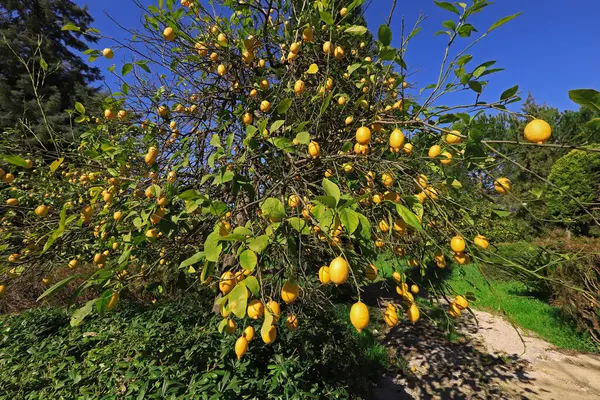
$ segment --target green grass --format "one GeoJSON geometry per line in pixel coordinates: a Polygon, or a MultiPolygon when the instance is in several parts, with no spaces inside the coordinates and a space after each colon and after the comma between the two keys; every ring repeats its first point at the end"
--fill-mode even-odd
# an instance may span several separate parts
{"type": "Polygon", "coordinates": [[[472,307],[495,312],[503,311],[510,320],[516,325],[533,332],[542,338],[560,348],[581,351],[599,351],[589,337],[578,332],[572,324],[563,319],[558,309],[532,295],[524,284],[516,281],[498,280],[490,280],[491,289],[476,264],[460,267],[454,267],[448,282],[457,292],[462,293],[473,292],[477,300],[471,302],[472,307]],[[465,275],[461,276],[460,270],[464,271],[465,275]]]}

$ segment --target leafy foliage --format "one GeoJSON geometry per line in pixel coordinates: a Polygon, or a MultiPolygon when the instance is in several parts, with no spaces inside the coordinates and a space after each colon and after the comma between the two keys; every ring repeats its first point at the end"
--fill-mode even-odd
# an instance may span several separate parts
{"type": "Polygon", "coordinates": [[[308,312],[305,323],[294,333],[282,332],[278,341],[268,348],[257,343],[261,338],[255,338],[242,361],[234,361],[233,352],[234,334],[223,338],[216,330],[219,319],[211,313],[208,292],[149,307],[124,301],[117,312],[91,317],[83,327],[69,327],[69,315],[62,309],[40,309],[17,315],[0,317],[0,385],[3,395],[36,399],[67,397],[90,398],[104,397],[202,399],[253,399],[364,398],[369,388],[369,378],[375,378],[387,361],[384,357],[375,360],[372,355],[376,340],[358,336],[345,321],[346,308],[329,315],[315,309],[308,312]],[[23,375],[22,370],[33,371],[23,375]]]}

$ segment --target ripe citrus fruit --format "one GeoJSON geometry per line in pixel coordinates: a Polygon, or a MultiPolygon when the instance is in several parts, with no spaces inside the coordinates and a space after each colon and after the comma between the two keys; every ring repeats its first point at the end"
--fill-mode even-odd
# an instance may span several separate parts
{"type": "Polygon", "coordinates": [[[113,309],[117,304],[120,298],[120,293],[115,291],[111,296],[109,301],[106,307],[106,310],[109,311],[113,309]]]}
{"type": "Polygon", "coordinates": [[[420,312],[416,304],[412,303],[409,308],[407,313],[408,315],[409,320],[414,324],[419,320],[420,316],[420,312]]]}
{"type": "Polygon", "coordinates": [[[462,138],[458,135],[462,134],[458,131],[454,130],[452,131],[446,135],[445,140],[448,144],[457,144],[462,142],[462,138]]]}
{"type": "Polygon", "coordinates": [[[267,309],[270,311],[274,318],[275,323],[279,320],[281,313],[281,308],[278,302],[274,301],[275,300],[270,300],[267,304],[267,309]]]}
{"type": "Polygon", "coordinates": [[[389,146],[394,149],[401,149],[404,145],[405,137],[403,133],[400,129],[394,129],[390,135],[389,142],[389,146]]]}
{"type": "Polygon", "coordinates": [[[257,319],[262,318],[264,311],[264,307],[263,302],[257,299],[254,299],[248,303],[247,312],[248,317],[252,319],[257,319]]]}
{"type": "Polygon", "coordinates": [[[244,330],[243,335],[247,340],[249,342],[251,342],[253,339],[255,335],[255,331],[253,327],[251,326],[249,326],[244,330]]]}
{"type": "Polygon", "coordinates": [[[297,283],[289,281],[286,281],[281,290],[281,296],[282,298],[285,302],[287,304],[294,302],[298,296],[299,291],[299,287],[297,283]]]}
{"type": "Polygon", "coordinates": [[[262,339],[265,344],[269,344],[273,343],[276,339],[277,333],[276,327],[272,324],[271,326],[266,333],[262,335],[262,339]]]}
{"type": "Polygon", "coordinates": [[[511,182],[508,178],[504,177],[500,177],[494,181],[494,188],[497,193],[503,194],[508,192],[511,188],[511,182]]]}
{"type": "Polygon", "coordinates": [[[534,119],[526,125],[524,132],[524,136],[527,141],[531,143],[536,143],[541,144],[549,140],[552,130],[550,125],[546,121],[539,119],[534,119]]]}
{"type": "Polygon", "coordinates": [[[327,266],[322,266],[319,270],[318,274],[319,280],[321,283],[322,284],[329,284],[331,281],[329,273],[329,267],[327,266]]]}
{"type": "Polygon", "coordinates": [[[289,331],[294,331],[298,328],[299,322],[298,324],[298,319],[296,315],[292,314],[293,315],[288,316],[286,320],[286,326],[289,331]]]}
{"type": "Polygon", "coordinates": [[[457,253],[460,253],[464,251],[466,246],[465,242],[462,236],[457,235],[451,239],[450,246],[453,251],[457,253]]]}
{"type": "Polygon", "coordinates": [[[468,300],[463,296],[461,295],[457,295],[454,302],[458,308],[462,310],[468,308],[469,304],[468,300]]]}
{"type": "Polygon", "coordinates": [[[437,157],[440,153],[441,151],[441,147],[438,145],[434,145],[432,146],[431,146],[428,152],[428,156],[429,158],[433,158],[437,157]]]}
{"type": "Polygon", "coordinates": [[[173,41],[175,37],[175,33],[173,29],[174,28],[168,27],[164,29],[163,34],[164,38],[168,41],[173,41]]]}
{"type": "Polygon", "coordinates": [[[366,278],[369,280],[373,281],[377,278],[378,274],[378,270],[376,266],[373,264],[369,264],[366,269],[365,274],[366,278]]]}
{"type": "Polygon", "coordinates": [[[110,59],[112,59],[114,57],[114,53],[112,49],[108,48],[105,48],[102,52],[102,54],[105,58],[110,59]]]}
{"type": "Polygon", "coordinates": [[[487,238],[485,236],[478,234],[474,239],[474,244],[483,249],[487,249],[489,246],[489,242],[487,238]]]}
{"type": "Polygon", "coordinates": [[[356,132],[356,142],[360,144],[365,145],[369,143],[371,139],[371,132],[369,128],[367,127],[361,126],[363,127],[358,128],[356,132]]]}
{"type": "Polygon", "coordinates": [[[343,257],[339,256],[332,260],[329,266],[329,275],[332,282],[337,285],[343,284],[347,281],[349,274],[349,267],[347,261],[343,257]]]}
{"type": "Polygon", "coordinates": [[[449,152],[446,151],[441,153],[441,158],[440,163],[444,165],[448,165],[451,164],[452,160],[452,154],[449,152]]]}
{"type": "Polygon", "coordinates": [[[228,319],[225,328],[225,332],[228,334],[232,334],[234,333],[236,328],[236,324],[234,320],[230,319],[228,319]]]}
{"type": "Polygon", "coordinates": [[[367,327],[370,319],[369,315],[369,311],[366,305],[359,301],[354,304],[351,308],[350,313],[350,320],[352,324],[357,330],[360,333],[363,329],[367,327]]]}
{"type": "Polygon", "coordinates": [[[318,158],[320,155],[320,146],[317,142],[313,141],[312,140],[308,146],[308,153],[311,158],[318,158]]]}
{"type": "Polygon", "coordinates": [[[237,356],[238,360],[246,353],[248,346],[248,341],[246,337],[242,336],[236,340],[235,347],[235,352],[237,356]]]}
{"type": "Polygon", "coordinates": [[[219,288],[224,295],[228,294],[233,288],[234,287],[236,282],[235,281],[234,274],[230,271],[225,271],[221,276],[221,280],[219,283],[219,288]]]}
{"type": "Polygon", "coordinates": [[[395,326],[398,322],[398,315],[395,307],[389,307],[389,305],[384,314],[384,320],[385,322],[390,328],[395,326]]]}

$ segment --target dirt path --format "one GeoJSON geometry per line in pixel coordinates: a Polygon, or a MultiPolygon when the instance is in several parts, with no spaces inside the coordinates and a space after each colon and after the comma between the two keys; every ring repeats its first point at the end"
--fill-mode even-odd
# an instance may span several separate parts
{"type": "Polygon", "coordinates": [[[394,328],[385,336],[385,343],[408,361],[411,373],[384,377],[380,386],[373,393],[371,400],[460,398],[541,399],[577,400],[600,399],[600,355],[579,354],[569,355],[558,351],[545,341],[521,333],[525,343],[525,348],[518,334],[510,324],[500,317],[481,311],[475,311],[479,326],[471,315],[462,317],[461,330],[465,337],[458,342],[450,342],[443,331],[424,320],[415,328],[405,323],[394,328]]]}

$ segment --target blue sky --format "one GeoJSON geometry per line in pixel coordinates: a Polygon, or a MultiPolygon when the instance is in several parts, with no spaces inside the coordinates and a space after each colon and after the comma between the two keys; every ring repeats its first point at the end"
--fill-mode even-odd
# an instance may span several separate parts
{"type": "MultiPolygon", "coordinates": [[[[578,109],[568,98],[568,90],[580,88],[600,89],[600,42],[597,38],[597,25],[600,20],[600,1],[592,0],[498,0],[470,21],[480,32],[484,32],[493,22],[504,16],[522,12],[521,16],[493,32],[470,52],[474,57],[470,68],[489,60],[497,60],[496,66],[506,70],[491,76],[491,82],[484,92],[483,100],[496,100],[504,90],[518,83],[524,98],[530,91],[537,101],[561,109],[578,109]]],[[[437,7],[432,0],[398,0],[391,27],[394,34],[393,45],[397,46],[400,34],[401,18],[405,16],[406,26],[412,26],[421,11],[426,17],[422,30],[411,42],[406,60],[410,68],[417,72],[409,78],[416,86],[422,87],[435,82],[447,40],[447,35],[433,36],[436,31],[442,29],[441,22],[457,16],[437,7]]],[[[129,36],[104,14],[107,13],[125,27],[140,27],[141,12],[132,0],[74,0],[81,5],[87,5],[96,22],[94,26],[102,31],[104,35],[120,38],[129,36]]],[[[393,0],[372,0],[366,12],[368,27],[373,33],[386,20],[393,0]]],[[[473,95],[457,94],[447,102],[453,103],[473,100],[473,95]]],[[[102,69],[120,59],[118,54],[110,63],[100,58],[96,62],[102,69]]],[[[155,4],[157,0],[140,0],[145,4],[155,4]]],[[[98,49],[107,46],[110,42],[100,42],[98,49]]],[[[463,40],[459,45],[468,43],[463,40]]]]}

